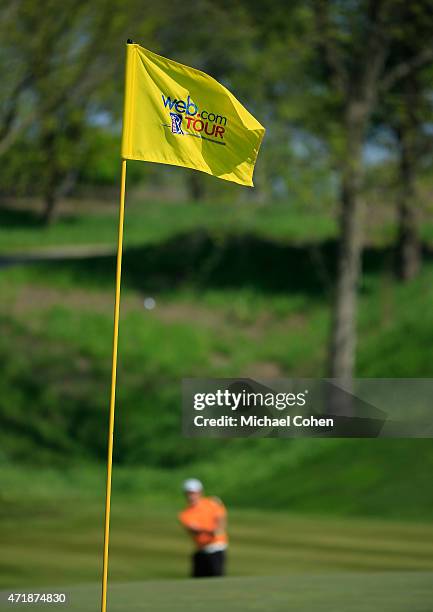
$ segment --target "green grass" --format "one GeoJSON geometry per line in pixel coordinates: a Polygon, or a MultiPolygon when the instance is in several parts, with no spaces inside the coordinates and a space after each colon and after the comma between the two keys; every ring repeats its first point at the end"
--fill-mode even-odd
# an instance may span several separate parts
{"type": "MultiPolygon", "coordinates": [[[[339,610],[352,612],[428,612],[433,593],[431,573],[399,573],[368,574],[304,575],[264,578],[227,578],[220,581],[203,580],[194,582],[164,581],[114,585],[110,590],[110,610],[120,612],[126,609],[133,611],[146,610],[157,612],[172,610],[183,612],[207,610],[213,612],[223,609],[229,612],[255,612],[263,610],[282,612],[293,610],[300,612],[332,612],[339,610]]],[[[99,590],[97,586],[93,588],[71,589],[72,609],[85,612],[97,609],[99,590]]]]}
{"type": "MultiPolygon", "coordinates": [[[[133,198],[126,205],[124,247],[157,243],[176,235],[194,230],[206,230],[216,234],[231,232],[252,233],[259,236],[294,241],[303,241],[307,237],[316,241],[335,236],[336,224],[330,215],[321,213],[313,208],[307,209],[298,205],[287,203],[268,205],[249,202],[233,204],[225,203],[187,203],[141,202],[133,198]]],[[[63,215],[53,226],[42,228],[37,216],[26,212],[0,209],[0,253],[19,252],[66,245],[103,245],[115,247],[117,243],[117,213],[115,203],[108,206],[101,204],[96,207],[93,202],[90,213],[82,204],[74,215],[63,215]]]]}
{"type": "MultiPolygon", "coordinates": [[[[425,523],[416,524],[362,519],[336,519],[230,508],[230,576],[270,576],[306,573],[350,571],[433,571],[433,525],[425,523]]],[[[100,569],[100,556],[102,543],[103,483],[101,478],[98,494],[91,499],[80,496],[80,490],[76,489],[68,495],[35,500],[26,504],[26,496],[3,507],[0,534],[2,545],[2,557],[0,561],[0,587],[19,588],[98,581],[100,569]]],[[[113,583],[158,578],[182,578],[188,575],[188,559],[192,544],[177,523],[176,515],[183,503],[180,495],[163,503],[143,497],[115,493],[113,497],[110,554],[110,576],[113,583]]]]}
{"type": "MultiPolygon", "coordinates": [[[[200,230],[209,232],[217,236],[228,234],[249,234],[279,242],[297,244],[308,242],[318,243],[322,241],[337,238],[337,224],[334,213],[328,208],[323,208],[321,204],[290,201],[258,203],[253,201],[235,202],[177,202],[143,201],[133,194],[128,197],[126,208],[124,244],[126,248],[146,244],[156,244],[179,234],[200,230]]],[[[62,211],[56,223],[49,227],[42,227],[37,213],[20,208],[0,208],[0,254],[32,252],[55,247],[105,246],[114,250],[117,243],[117,202],[76,201],[73,213],[62,211]]],[[[373,206],[368,215],[368,230],[365,237],[368,245],[389,245],[396,238],[396,221],[387,213],[386,218],[373,206]]],[[[425,242],[431,244],[433,239],[433,224],[427,215],[422,223],[421,236],[425,242]]]]}
{"type": "MultiPolygon", "coordinates": [[[[432,594],[433,560],[433,526],[431,522],[326,517],[301,514],[236,508],[229,504],[229,530],[230,536],[229,577],[220,581],[187,581],[191,542],[177,523],[176,516],[183,503],[179,490],[180,473],[148,470],[134,471],[116,467],[114,474],[110,553],[110,610],[200,610],[204,605],[211,610],[223,608],[234,611],[270,609],[282,611],[293,606],[298,610],[396,611],[428,612],[432,594]]],[[[25,471],[21,468],[3,468],[0,472],[2,492],[0,530],[2,553],[0,560],[0,589],[7,591],[66,591],[72,610],[83,611],[97,609],[100,591],[104,480],[103,470],[83,466],[78,469],[25,471]]]]}
{"type": "MultiPolygon", "coordinates": [[[[128,204],[123,274],[116,427],[111,574],[114,583],[136,580],[138,584],[116,587],[119,599],[131,600],[131,609],[146,595],[151,610],[163,609],[179,595],[179,606],[195,609],[188,595],[190,584],[169,580],[186,576],[189,543],[175,522],[181,479],[193,474],[204,480],[210,493],[221,495],[230,508],[231,557],[229,578],[211,600],[230,609],[263,609],[262,602],[274,596],[275,609],[287,609],[287,597],[298,610],[373,609],[370,601],[380,601],[380,610],[405,610],[403,602],[412,601],[411,611],[427,612],[425,572],[433,570],[433,534],[431,525],[433,450],[432,440],[187,440],[180,436],[180,380],[187,376],[315,377],[324,374],[329,321],[329,290],[335,264],[335,225],[331,217],[282,205],[147,205],[140,206],[128,204]],[[362,581],[371,585],[371,600],[358,601],[362,581]],[[143,297],[154,296],[157,306],[151,312],[143,309],[143,297]],[[359,573],[392,571],[396,577],[377,578],[359,573]],[[246,576],[270,576],[269,580],[249,581],[246,576]],[[307,576],[311,576],[314,596],[307,593],[307,576]],[[347,580],[338,577],[343,570],[352,572],[347,580]],[[161,586],[141,580],[162,579],[161,586]],[[314,575],[333,572],[333,579],[314,575]]],[[[2,366],[0,381],[0,581],[5,587],[95,583],[99,576],[112,326],[114,255],[88,257],[0,269],[0,359],[2,366]]],[[[418,280],[401,286],[389,275],[389,253],[379,242],[366,251],[365,272],[360,297],[357,375],[362,376],[431,376],[433,312],[427,305],[433,301],[433,266],[428,257],[418,280]]],[[[2,251],[23,251],[45,245],[115,244],[115,209],[79,216],[44,230],[31,219],[10,218],[0,232],[2,251]]],[[[200,587],[211,593],[214,586],[205,584],[200,587]]]]}
{"type": "MultiPolygon", "coordinates": [[[[433,592],[431,573],[417,572],[388,573],[314,574],[301,575],[297,573],[282,577],[227,578],[218,580],[183,581],[173,580],[146,581],[111,585],[109,591],[109,609],[113,612],[135,611],[166,612],[173,610],[177,612],[197,612],[205,609],[211,612],[217,612],[223,608],[229,612],[256,612],[264,610],[279,612],[294,610],[301,612],[331,612],[343,610],[349,612],[430,612],[433,592]]],[[[56,589],[55,592],[65,592],[68,597],[68,609],[77,612],[92,612],[100,608],[100,585],[94,585],[56,589]]],[[[29,605],[13,605],[14,609],[27,610],[29,605]]],[[[11,609],[12,605],[0,603],[0,609],[11,609]]],[[[51,605],[55,610],[63,607],[51,605]]]]}
{"type": "MultiPolygon", "coordinates": [[[[212,273],[202,285],[195,277],[170,287],[171,270],[160,272],[168,278],[163,290],[148,285],[158,304],[152,312],[141,307],[147,289],[140,286],[141,262],[134,253],[126,256],[121,318],[115,460],[135,468],[144,464],[155,470],[173,470],[177,482],[190,471],[199,475],[217,492],[237,506],[354,516],[358,515],[420,520],[430,517],[433,494],[430,484],[433,450],[431,440],[298,441],[276,440],[188,440],[180,437],[180,379],[187,376],[250,376],[258,378],[281,376],[317,376],[323,373],[330,312],[323,294],[314,287],[300,285],[291,294],[259,285],[219,287],[212,273]]],[[[66,262],[2,269],[0,287],[2,293],[0,355],[4,365],[0,381],[2,424],[1,448],[4,461],[63,466],[79,461],[105,461],[107,405],[112,333],[113,261],[98,264],[92,259],[81,262],[66,262]]],[[[427,340],[433,325],[433,315],[424,305],[433,299],[433,267],[428,262],[419,278],[409,285],[399,285],[370,266],[366,275],[360,302],[359,376],[430,376],[432,343],[427,340]]],[[[136,489],[134,473],[122,480],[126,489],[136,489]]]]}

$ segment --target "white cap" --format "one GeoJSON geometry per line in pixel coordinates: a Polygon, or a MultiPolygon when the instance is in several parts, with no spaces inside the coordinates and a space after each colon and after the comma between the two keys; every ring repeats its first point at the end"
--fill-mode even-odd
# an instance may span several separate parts
{"type": "Polygon", "coordinates": [[[194,478],[190,478],[185,480],[183,484],[183,488],[184,492],[200,492],[203,490],[203,486],[199,479],[194,478]]]}

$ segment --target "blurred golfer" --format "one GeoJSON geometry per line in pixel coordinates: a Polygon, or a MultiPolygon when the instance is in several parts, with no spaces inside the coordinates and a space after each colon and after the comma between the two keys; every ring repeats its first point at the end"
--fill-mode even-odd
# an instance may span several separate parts
{"type": "Polygon", "coordinates": [[[203,484],[199,480],[192,478],[186,480],[183,484],[183,489],[186,496],[188,505],[179,515],[179,520],[192,537],[197,549],[192,558],[192,577],[210,577],[223,576],[225,572],[226,551],[228,544],[228,540],[226,532],[227,513],[222,501],[215,497],[203,497],[203,484]]]}

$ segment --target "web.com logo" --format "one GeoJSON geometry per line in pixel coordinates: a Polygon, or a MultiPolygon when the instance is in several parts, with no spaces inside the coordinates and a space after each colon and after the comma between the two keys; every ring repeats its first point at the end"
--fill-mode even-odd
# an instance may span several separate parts
{"type": "Polygon", "coordinates": [[[186,100],[173,99],[169,96],[162,95],[162,101],[165,108],[170,111],[171,123],[171,131],[175,134],[185,134],[184,130],[191,130],[187,133],[211,140],[218,139],[223,139],[226,130],[227,118],[221,115],[205,110],[199,112],[199,108],[191,99],[189,95],[186,100]],[[182,129],[183,118],[185,120],[186,126],[182,129]]]}

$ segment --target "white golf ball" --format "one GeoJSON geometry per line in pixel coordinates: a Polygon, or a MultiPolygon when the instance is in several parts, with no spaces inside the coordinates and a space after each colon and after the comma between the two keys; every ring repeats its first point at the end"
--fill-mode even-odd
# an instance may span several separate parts
{"type": "Polygon", "coordinates": [[[144,300],[144,308],[147,310],[151,310],[155,308],[156,304],[156,302],[154,298],[152,297],[146,297],[144,300]]]}

